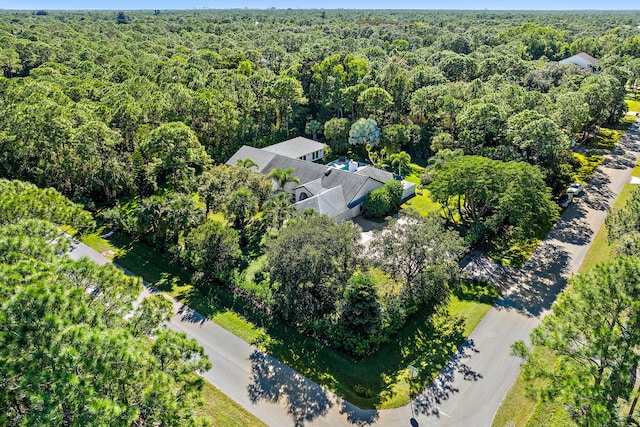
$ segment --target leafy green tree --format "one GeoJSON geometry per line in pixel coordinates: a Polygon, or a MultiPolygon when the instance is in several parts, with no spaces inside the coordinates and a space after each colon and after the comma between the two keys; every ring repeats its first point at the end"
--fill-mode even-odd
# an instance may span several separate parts
{"type": "Polygon", "coordinates": [[[505,114],[501,107],[493,103],[481,103],[467,104],[457,117],[457,123],[461,130],[459,134],[459,138],[461,145],[467,154],[475,154],[480,153],[485,146],[494,146],[497,140],[501,137],[504,130],[505,120],[505,114]]]}
{"type": "Polygon", "coordinates": [[[503,162],[476,156],[461,156],[430,170],[431,178],[428,188],[434,200],[446,207],[449,217],[452,218],[451,205],[456,209],[462,223],[471,228],[470,238],[475,240],[487,233],[496,233],[506,226],[512,226],[516,234],[525,238],[531,238],[552,226],[559,216],[559,209],[556,203],[552,200],[550,191],[537,167],[520,162],[503,162]]]}
{"type": "MultiPolygon", "coordinates": [[[[545,378],[544,385],[535,388],[544,401],[556,401],[566,406],[571,417],[579,426],[610,425],[621,425],[621,402],[631,402],[635,373],[640,363],[640,354],[637,350],[640,346],[640,263],[637,258],[620,256],[613,260],[596,266],[591,272],[578,275],[571,279],[571,291],[562,293],[552,307],[552,313],[542,319],[542,323],[531,333],[531,343],[536,346],[543,346],[549,349],[557,360],[551,365],[535,353],[531,353],[523,342],[514,343],[513,352],[528,360],[524,368],[525,378],[545,378]]],[[[634,414],[629,414],[630,421],[634,414]]]]}
{"type": "Polygon", "coordinates": [[[250,169],[250,168],[258,166],[253,159],[249,158],[244,158],[246,159],[238,159],[236,163],[238,166],[250,169]]]}
{"type": "Polygon", "coordinates": [[[148,166],[153,172],[156,182],[161,186],[166,185],[170,188],[177,190],[190,190],[195,177],[210,163],[210,159],[204,148],[199,142],[194,132],[182,122],[175,122],[162,125],[151,132],[149,140],[143,142],[140,148],[148,166]]]}
{"type": "MultiPolygon", "coordinates": [[[[20,263],[23,274],[20,280],[4,280],[0,288],[5,294],[0,305],[0,422],[7,425],[105,425],[109,424],[130,425],[136,423],[146,425],[201,425],[192,413],[203,382],[194,374],[211,368],[201,347],[191,340],[179,341],[172,337],[173,369],[164,369],[157,347],[167,347],[157,339],[150,345],[149,331],[161,338],[168,333],[159,329],[160,323],[173,311],[170,302],[159,296],[143,302],[128,321],[124,316],[132,311],[132,304],[141,289],[140,279],[128,276],[111,265],[100,266],[88,260],[72,261],[59,253],[48,259],[36,259],[28,252],[22,251],[20,263]]],[[[20,264],[0,258],[0,273],[4,278],[20,264]]],[[[34,243],[41,245],[37,230],[32,228],[18,237],[23,242],[35,239],[34,243]]],[[[0,241],[5,239],[5,231],[0,229],[0,241]]]]}
{"type": "Polygon", "coordinates": [[[160,250],[167,250],[178,246],[181,237],[186,236],[190,230],[202,224],[205,219],[205,212],[190,195],[178,193],[170,193],[160,196],[155,196],[142,200],[137,207],[136,218],[137,234],[160,250]]]}
{"type": "Polygon", "coordinates": [[[363,205],[363,212],[367,217],[376,218],[382,218],[396,211],[400,206],[402,202],[403,190],[403,184],[397,180],[390,180],[381,187],[374,190],[367,196],[363,205]]]}
{"type": "Polygon", "coordinates": [[[556,111],[553,118],[560,127],[572,138],[577,138],[582,130],[584,125],[588,121],[589,107],[585,100],[584,96],[579,92],[569,92],[558,95],[556,99],[556,111]]]}
{"type": "Polygon", "coordinates": [[[556,123],[537,112],[529,110],[526,110],[511,117],[507,122],[508,129],[506,139],[510,145],[511,144],[515,159],[521,159],[533,164],[539,164],[550,167],[557,162],[558,157],[568,152],[570,143],[565,133],[560,129],[556,123]]]}
{"type": "Polygon", "coordinates": [[[630,198],[626,203],[624,208],[618,211],[609,213],[605,220],[607,228],[608,242],[615,247],[617,252],[621,254],[635,256],[640,256],[640,189],[635,188],[632,193],[630,198]]]}
{"type": "Polygon", "coordinates": [[[250,61],[245,60],[239,62],[237,69],[238,72],[246,76],[251,76],[253,73],[253,67],[250,61]]]}
{"type": "Polygon", "coordinates": [[[287,321],[304,324],[317,317],[334,313],[337,299],[342,293],[343,287],[357,267],[357,255],[360,250],[360,231],[352,222],[337,223],[332,218],[322,215],[312,215],[290,220],[280,231],[276,239],[268,241],[266,249],[267,264],[276,298],[276,310],[287,321]]]}
{"type": "Polygon", "coordinates": [[[185,248],[182,257],[191,268],[204,273],[208,276],[215,279],[222,279],[236,266],[241,254],[239,242],[240,237],[237,231],[233,229],[215,221],[208,221],[191,230],[185,240],[184,244],[185,248]]]}
{"type": "Polygon", "coordinates": [[[240,189],[232,193],[226,207],[228,213],[233,219],[233,226],[242,230],[246,224],[258,211],[259,204],[256,196],[248,189],[240,189]]]}
{"type": "Polygon", "coordinates": [[[410,164],[411,166],[411,156],[407,153],[401,150],[401,152],[394,154],[390,156],[392,166],[397,169],[398,175],[402,176],[404,171],[406,175],[406,173],[411,171],[410,164]]]}
{"type": "Polygon", "coordinates": [[[89,212],[83,210],[81,205],[73,203],[57,191],[51,188],[41,189],[30,183],[14,180],[0,179],[0,224],[10,224],[33,218],[51,222],[60,225],[69,225],[82,231],[95,227],[95,223],[89,212]]]}
{"type": "Polygon", "coordinates": [[[284,75],[276,78],[273,87],[273,95],[276,102],[279,113],[285,123],[286,135],[289,136],[290,132],[290,123],[294,114],[296,106],[304,105],[308,102],[304,95],[304,92],[302,86],[299,81],[292,77],[284,75]]]}
{"type": "Polygon", "coordinates": [[[384,187],[380,187],[370,192],[367,196],[363,204],[362,208],[364,215],[370,218],[384,218],[388,213],[392,211],[389,192],[384,187]]]}
{"type": "Polygon", "coordinates": [[[398,124],[387,126],[382,129],[382,143],[387,153],[392,154],[398,153],[404,146],[408,145],[410,139],[409,130],[406,126],[398,124]]]}
{"type": "Polygon", "coordinates": [[[362,118],[352,124],[352,125],[349,131],[349,144],[362,146],[365,157],[367,157],[367,147],[375,147],[380,141],[380,130],[377,125],[376,121],[370,118],[366,119],[362,118]]]}
{"type": "Polygon", "coordinates": [[[464,241],[457,232],[447,229],[442,218],[436,215],[421,217],[416,214],[403,215],[402,220],[393,220],[386,229],[374,235],[369,247],[369,256],[373,263],[404,284],[403,294],[411,313],[426,304],[437,306],[446,300],[451,289],[456,286],[459,272],[457,261],[465,251],[464,241]]]}
{"type": "Polygon", "coordinates": [[[376,282],[368,273],[355,272],[346,285],[338,313],[339,318],[338,323],[343,335],[341,339],[343,348],[357,356],[363,356],[370,349],[372,341],[379,337],[382,326],[382,307],[377,293],[376,282]]]}
{"type": "Polygon", "coordinates": [[[389,93],[385,89],[378,87],[371,87],[361,92],[358,98],[358,103],[361,107],[364,115],[368,115],[377,119],[380,120],[389,107],[393,106],[393,99],[389,93]]]}
{"type": "Polygon", "coordinates": [[[318,134],[322,132],[324,128],[324,127],[321,123],[316,120],[311,120],[306,124],[305,129],[305,133],[312,136],[313,139],[317,141],[318,139],[318,134]]]}
{"type": "Polygon", "coordinates": [[[324,123],[324,135],[334,152],[341,154],[345,153],[348,146],[348,142],[350,123],[348,119],[344,118],[333,118],[324,123]]]}
{"type": "MultiPolygon", "coordinates": [[[[206,206],[207,213],[218,210],[222,210],[228,203],[233,192],[243,188],[248,189],[258,198],[258,203],[262,205],[272,193],[272,183],[271,179],[265,177],[263,174],[254,172],[247,167],[237,166],[218,165],[209,169],[202,174],[199,179],[198,188],[199,193],[206,206]]],[[[248,164],[247,159],[243,159],[243,164],[248,164]]]]}

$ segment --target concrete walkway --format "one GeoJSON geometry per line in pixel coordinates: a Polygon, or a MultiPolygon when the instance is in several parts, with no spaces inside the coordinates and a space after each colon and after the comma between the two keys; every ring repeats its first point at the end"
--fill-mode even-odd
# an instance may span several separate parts
{"type": "MultiPolygon", "coordinates": [[[[360,410],[186,307],[175,301],[176,313],[168,326],[198,340],[209,356],[214,368],[203,375],[212,383],[270,426],[425,426],[430,425],[457,426],[489,426],[498,407],[520,370],[520,360],[509,355],[511,344],[517,340],[526,339],[566,284],[566,279],[578,269],[595,234],[604,220],[608,208],[630,178],[631,171],[638,158],[640,131],[637,121],[598,170],[580,198],[565,211],[561,219],[522,270],[495,268],[482,264],[482,259],[472,260],[469,269],[487,269],[489,278],[505,292],[430,386],[415,399],[413,405],[391,410],[360,410]]],[[[83,244],[76,244],[71,253],[72,257],[88,256],[100,263],[109,261],[83,244]]]]}

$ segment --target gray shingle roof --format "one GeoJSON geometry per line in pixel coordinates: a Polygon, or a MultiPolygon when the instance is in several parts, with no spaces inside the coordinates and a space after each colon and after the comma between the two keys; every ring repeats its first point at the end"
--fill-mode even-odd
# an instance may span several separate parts
{"type": "Polygon", "coordinates": [[[268,146],[263,148],[263,150],[287,157],[296,159],[320,150],[324,149],[325,144],[303,137],[297,137],[292,139],[268,146]]]}
{"type": "Polygon", "coordinates": [[[347,205],[345,201],[343,192],[341,187],[337,186],[322,193],[299,202],[293,205],[301,212],[309,208],[312,208],[322,214],[326,214],[335,217],[348,209],[347,205]]]}
{"type": "Polygon", "coordinates": [[[354,173],[362,175],[367,176],[380,182],[385,183],[390,180],[395,179],[392,173],[370,166],[367,166],[359,169],[354,173]]]}
{"type": "Polygon", "coordinates": [[[238,159],[245,159],[250,158],[258,165],[256,170],[256,167],[252,167],[251,169],[258,172],[264,172],[264,169],[268,164],[276,155],[276,154],[256,148],[244,145],[225,163],[228,165],[236,165],[238,159]]]}
{"type": "MultiPolygon", "coordinates": [[[[290,167],[294,168],[294,175],[299,178],[301,185],[312,181],[319,180],[323,188],[328,189],[341,185],[344,193],[344,199],[348,202],[353,200],[368,178],[367,176],[338,170],[334,168],[318,164],[297,159],[293,159],[277,155],[260,171],[265,174],[276,168],[283,169],[290,167]]],[[[288,183],[285,187],[285,191],[290,191],[300,185],[296,183],[288,183]]]]}

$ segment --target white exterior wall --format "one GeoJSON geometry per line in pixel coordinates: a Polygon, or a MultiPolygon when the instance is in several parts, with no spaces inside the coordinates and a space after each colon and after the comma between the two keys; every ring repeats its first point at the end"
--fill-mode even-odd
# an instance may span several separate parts
{"type": "Polygon", "coordinates": [[[403,200],[407,199],[411,197],[415,196],[416,188],[416,184],[411,182],[406,181],[402,180],[404,181],[401,181],[403,185],[403,194],[402,196],[403,200]]]}
{"type": "Polygon", "coordinates": [[[362,204],[358,204],[360,205],[355,206],[352,208],[347,210],[336,216],[335,217],[336,221],[339,222],[351,219],[357,216],[361,213],[361,208],[362,204]]]}
{"type": "Polygon", "coordinates": [[[364,196],[365,196],[374,190],[383,186],[384,184],[381,183],[373,179],[369,178],[362,187],[353,199],[354,200],[356,200],[364,196]]]}

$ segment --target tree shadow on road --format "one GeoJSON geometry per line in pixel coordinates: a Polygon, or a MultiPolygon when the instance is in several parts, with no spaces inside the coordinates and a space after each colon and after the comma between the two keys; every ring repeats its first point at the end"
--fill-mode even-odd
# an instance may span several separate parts
{"type": "Polygon", "coordinates": [[[640,137],[639,127],[636,125],[632,125],[624,136],[619,141],[615,148],[612,149],[609,156],[603,161],[602,165],[608,168],[621,169],[633,168],[635,166],[636,162],[634,151],[638,147],[634,147],[640,137]]]}
{"type": "Polygon", "coordinates": [[[342,400],[342,406],[340,410],[340,414],[346,414],[348,422],[356,426],[362,427],[373,424],[378,420],[379,416],[379,412],[376,410],[371,410],[361,409],[352,404],[345,400],[342,400]]]}
{"type": "Polygon", "coordinates": [[[292,419],[294,426],[299,427],[304,426],[305,422],[310,422],[319,417],[326,415],[328,411],[334,404],[328,392],[324,389],[262,351],[256,350],[250,357],[252,365],[252,375],[251,382],[248,388],[249,397],[253,403],[264,400],[285,406],[292,419]]]}
{"type": "Polygon", "coordinates": [[[573,204],[564,214],[562,219],[549,234],[549,238],[554,238],[562,242],[580,246],[589,244],[594,233],[586,219],[586,211],[581,204],[573,204]]]}
{"type": "Polygon", "coordinates": [[[415,411],[430,416],[440,417],[439,406],[442,402],[447,400],[453,395],[459,392],[459,389],[453,386],[457,375],[461,375],[463,380],[468,381],[477,381],[482,379],[483,375],[479,372],[473,371],[464,361],[472,357],[473,354],[478,353],[474,341],[470,339],[465,342],[452,357],[439,374],[429,385],[415,400],[415,411]]]}
{"type": "Polygon", "coordinates": [[[519,283],[504,294],[494,306],[498,309],[513,309],[527,316],[537,317],[550,308],[557,296],[566,286],[567,273],[569,262],[571,258],[570,254],[562,247],[546,240],[540,246],[521,271],[509,279],[519,283]]]}
{"type": "Polygon", "coordinates": [[[616,196],[610,187],[611,180],[605,173],[600,170],[597,170],[589,181],[584,194],[580,197],[588,207],[595,210],[606,211],[614,198],[616,196]]]}

